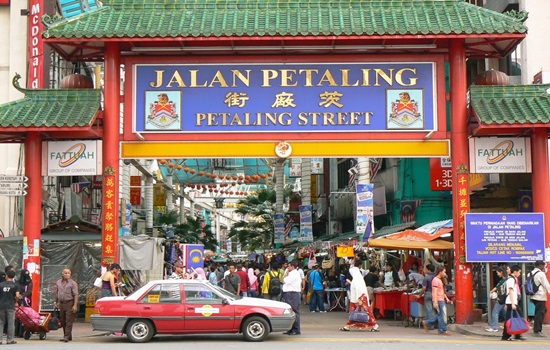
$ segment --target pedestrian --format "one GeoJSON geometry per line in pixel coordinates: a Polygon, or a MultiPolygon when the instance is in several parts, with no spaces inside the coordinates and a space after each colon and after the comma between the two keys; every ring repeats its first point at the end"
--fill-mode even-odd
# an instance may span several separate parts
{"type": "Polygon", "coordinates": [[[546,337],[542,332],[542,326],[545,315],[547,311],[546,304],[547,299],[547,295],[550,291],[550,285],[546,275],[546,263],[538,259],[535,263],[535,268],[531,271],[531,276],[533,276],[533,283],[538,286],[538,290],[535,294],[531,296],[531,301],[535,304],[534,322],[533,326],[534,336],[539,337],[546,337]]]}
{"type": "Polygon", "coordinates": [[[290,305],[296,316],[296,318],[290,330],[284,334],[293,335],[301,335],[300,320],[300,305],[302,285],[302,280],[298,271],[298,262],[294,260],[289,263],[284,276],[283,277],[283,284],[282,288],[283,294],[283,301],[290,305]]]}
{"type": "Polygon", "coordinates": [[[250,282],[247,270],[243,270],[244,268],[242,264],[237,264],[236,269],[236,273],[240,278],[241,283],[240,284],[240,295],[243,297],[247,297],[250,285],[250,282]]]}
{"type": "Polygon", "coordinates": [[[447,275],[444,267],[436,267],[435,276],[432,281],[432,304],[437,314],[431,318],[421,322],[426,332],[433,328],[437,321],[438,327],[438,335],[449,336],[450,334],[447,330],[447,319],[446,304],[449,300],[445,292],[445,286],[443,282],[447,275]]]}
{"type": "Polygon", "coordinates": [[[56,281],[54,287],[54,307],[59,309],[61,321],[62,322],[64,335],[60,341],[67,342],[72,341],[72,332],[73,324],[77,316],[78,304],[78,285],[71,277],[71,271],[69,268],[65,268],[62,272],[62,278],[56,281]]]}
{"type": "MultiPolygon", "coordinates": [[[[504,308],[506,304],[501,304],[497,297],[494,301],[493,307],[491,315],[491,319],[489,325],[486,329],[487,332],[498,332],[498,328],[499,316],[501,312],[504,308]]],[[[496,267],[496,273],[498,277],[498,281],[494,288],[489,292],[496,294],[499,289],[505,284],[508,277],[505,267],[496,267]]]]}
{"type": "Polygon", "coordinates": [[[262,286],[262,294],[264,298],[272,300],[280,300],[280,296],[282,291],[281,286],[281,279],[283,275],[280,274],[279,265],[276,263],[274,263],[271,270],[266,272],[263,279],[262,286]],[[277,278],[278,282],[274,280],[277,278]]]}
{"type": "Polygon", "coordinates": [[[218,285],[218,280],[217,273],[218,271],[216,266],[215,265],[211,265],[209,269],[208,278],[209,281],[214,285],[218,285]]]}
{"type": "Polygon", "coordinates": [[[182,279],[184,278],[183,269],[183,264],[180,262],[176,262],[174,265],[174,269],[172,273],[168,278],[169,279],[173,280],[178,279],[182,279]]]}
{"type": "Polygon", "coordinates": [[[323,277],[319,270],[319,265],[315,264],[312,269],[308,276],[309,290],[313,291],[309,302],[309,309],[311,313],[315,313],[317,310],[321,313],[325,313],[324,303],[323,296],[324,290],[323,281],[323,277]]]}
{"type": "Polygon", "coordinates": [[[376,317],[376,310],[375,299],[374,288],[383,287],[383,285],[380,281],[379,269],[376,265],[371,265],[367,274],[365,275],[364,280],[367,287],[367,294],[371,309],[376,317]]]}
{"type": "Polygon", "coordinates": [[[15,267],[11,265],[7,265],[2,273],[1,271],[0,274],[0,282],[6,281],[6,273],[11,270],[15,272],[15,267]]]}
{"type": "Polygon", "coordinates": [[[341,331],[349,331],[353,328],[365,330],[367,329],[373,332],[379,332],[379,327],[372,311],[368,297],[368,290],[362,274],[359,268],[362,264],[361,259],[356,259],[353,265],[349,270],[352,280],[348,281],[350,286],[350,304],[349,311],[350,313],[356,310],[362,309],[369,315],[368,322],[360,322],[349,320],[345,326],[340,328],[341,331]]]}
{"type": "Polygon", "coordinates": [[[227,276],[225,278],[225,289],[230,292],[239,296],[240,296],[241,281],[240,277],[236,272],[236,267],[234,263],[229,263],[229,272],[227,276]]]}
{"type": "MultiPolygon", "coordinates": [[[[5,273],[5,281],[0,282],[0,329],[4,329],[4,325],[7,325],[6,337],[7,339],[7,344],[14,344],[18,343],[14,340],[15,334],[15,308],[18,304],[20,296],[18,285],[14,281],[15,271],[11,270],[7,270],[5,273]]],[[[0,345],[3,341],[3,331],[0,337],[0,345]]]]}
{"type": "MultiPolygon", "coordinates": [[[[520,298],[520,288],[518,282],[517,284],[518,279],[521,274],[521,268],[517,265],[513,265],[510,269],[510,276],[515,277],[506,279],[506,284],[507,296],[505,301],[506,305],[506,314],[504,323],[504,327],[501,340],[508,341],[512,340],[511,334],[508,333],[506,321],[510,319],[512,315],[512,310],[518,310],[518,305],[520,298]]],[[[519,334],[514,337],[515,340],[524,340],[526,339],[519,334]]]]}
{"type": "Polygon", "coordinates": [[[103,274],[102,279],[102,284],[101,297],[118,296],[119,294],[117,289],[123,284],[118,281],[118,275],[122,269],[118,264],[114,263],[109,266],[107,271],[103,274]]]}
{"type": "Polygon", "coordinates": [[[249,293],[249,297],[258,297],[258,289],[259,285],[258,283],[258,279],[253,268],[249,268],[248,271],[248,276],[250,284],[249,293]]]}
{"type": "MultiPolygon", "coordinates": [[[[432,281],[435,276],[434,272],[435,268],[433,264],[427,264],[424,269],[425,275],[422,285],[422,289],[416,296],[417,299],[424,297],[424,304],[426,320],[434,318],[433,302],[432,297],[432,281]]],[[[430,330],[433,329],[433,326],[430,326],[430,330]]]]}
{"type": "Polygon", "coordinates": [[[32,300],[33,284],[32,279],[30,273],[27,269],[22,269],[20,272],[20,276],[17,282],[19,286],[20,296],[20,300],[19,305],[24,306],[31,307],[32,300]]]}

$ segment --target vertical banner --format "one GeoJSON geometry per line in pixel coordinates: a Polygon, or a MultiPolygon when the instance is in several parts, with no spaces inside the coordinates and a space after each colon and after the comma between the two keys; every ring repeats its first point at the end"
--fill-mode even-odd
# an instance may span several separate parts
{"type": "Polygon", "coordinates": [[[312,212],[313,212],[311,205],[299,205],[300,219],[300,236],[299,240],[303,242],[313,242],[312,212]]]}
{"type": "Polygon", "coordinates": [[[456,254],[457,254],[459,259],[463,264],[466,260],[466,252],[465,245],[466,247],[465,236],[465,216],[470,206],[469,203],[469,175],[465,173],[457,173],[458,189],[458,199],[459,221],[459,233],[459,242],[458,246],[455,245],[456,254]]]}
{"type": "Polygon", "coordinates": [[[159,207],[166,206],[166,190],[162,184],[156,184],[154,185],[153,194],[153,198],[154,206],[159,207]]]}
{"type": "Polygon", "coordinates": [[[141,176],[130,176],[130,201],[131,205],[141,205],[141,176]]]}
{"type": "Polygon", "coordinates": [[[284,220],[284,215],[282,214],[274,214],[274,244],[280,244],[284,243],[284,233],[285,229],[284,220]]]}
{"type": "Polygon", "coordinates": [[[201,244],[183,244],[182,250],[183,252],[183,264],[188,270],[192,270],[198,268],[204,268],[204,246],[201,244]]]}
{"type": "Polygon", "coordinates": [[[363,241],[367,241],[374,232],[373,214],[374,208],[374,202],[373,198],[374,194],[374,184],[357,184],[356,189],[356,232],[363,236],[363,241]]]}
{"type": "Polygon", "coordinates": [[[118,241],[115,237],[119,236],[116,231],[118,228],[118,215],[117,211],[118,205],[114,202],[115,194],[115,176],[109,175],[104,177],[104,191],[105,201],[104,199],[105,207],[101,209],[103,210],[103,218],[104,220],[103,225],[102,264],[107,265],[115,262],[116,256],[116,242],[118,241]]]}
{"type": "Polygon", "coordinates": [[[226,250],[227,252],[231,252],[232,250],[232,245],[231,238],[228,238],[226,242],[226,250]]]}
{"type": "Polygon", "coordinates": [[[45,0],[30,0],[28,5],[30,10],[29,17],[29,23],[28,64],[29,62],[27,89],[35,89],[44,88],[45,83],[44,72],[44,67],[46,66],[44,58],[44,52],[45,48],[42,36],[44,29],[44,25],[41,20],[45,13],[45,0]]]}

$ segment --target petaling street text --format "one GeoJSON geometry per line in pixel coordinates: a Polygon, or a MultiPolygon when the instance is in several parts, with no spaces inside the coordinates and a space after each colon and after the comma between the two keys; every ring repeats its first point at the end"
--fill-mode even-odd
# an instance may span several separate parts
{"type": "Polygon", "coordinates": [[[308,125],[315,126],[322,126],[365,125],[369,125],[374,112],[300,112],[296,114],[289,112],[276,113],[262,112],[251,113],[247,112],[239,113],[219,112],[221,113],[196,113],[196,126],[269,126],[274,125],[289,126],[293,124],[294,117],[296,118],[298,126],[304,126],[308,125]]]}
{"type": "Polygon", "coordinates": [[[263,87],[357,87],[380,86],[385,83],[390,86],[409,87],[416,86],[418,82],[417,72],[416,68],[403,68],[399,69],[391,68],[359,68],[354,70],[348,69],[323,69],[305,68],[303,69],[261,69],[260,74],[252,75],[253,71],[249,69],[234,69],[227,71],[218,70],[214,72],[195,69],[176,69],[174,73],[166,74],[166,70],[155,70],[157,80],[148,82],[152,88],[232,88],[258,86],[263,87]],[[262,81],[251,81],[255,78],[262,81]]]}

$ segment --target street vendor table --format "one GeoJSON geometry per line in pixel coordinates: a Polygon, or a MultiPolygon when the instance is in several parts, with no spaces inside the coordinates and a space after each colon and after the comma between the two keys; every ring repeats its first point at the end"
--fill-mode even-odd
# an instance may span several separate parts
{"type": "Polygon", "coordinates": [[[386,290],[382,291],[374,291],[376,303],[376,307],[379,311],[381,317],[385,317],[385,310],[397,310],[401,312],[402,308],[401,297],[404,292],[397,290],[386,291],[386,290]]]}
{"type": "Polygon", "coordinates": [[[345,299],[346,293],[346,289],[344,288],[327,288],[325,290],[327,297],[327,301],[329,306],[329,310],[327,311],[333,311],[338,308],[342,310],[346,310],[345,299]]]}

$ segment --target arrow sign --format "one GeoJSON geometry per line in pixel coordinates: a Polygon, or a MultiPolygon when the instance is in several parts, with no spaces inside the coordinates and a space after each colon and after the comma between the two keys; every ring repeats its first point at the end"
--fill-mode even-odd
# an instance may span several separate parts
{"type": "Polygon", "coordinates": [[[28,185],[27,183],[17,182],[0,182],[0,190],[10,190],[25,189],[29,186],[28,185]]]}
{"type": "Polygon", "coordinates": [[[22,175],[0,175],[0,182],[23,182],[28,181],[28,178],[26,176],[22,175]]]}
{"type": "Polygon", "coordinates": [[[23,196],[27,194],[28,193],[24,190],[10,190],[0,189],[0,195],[9,196],[23,196]]]}

